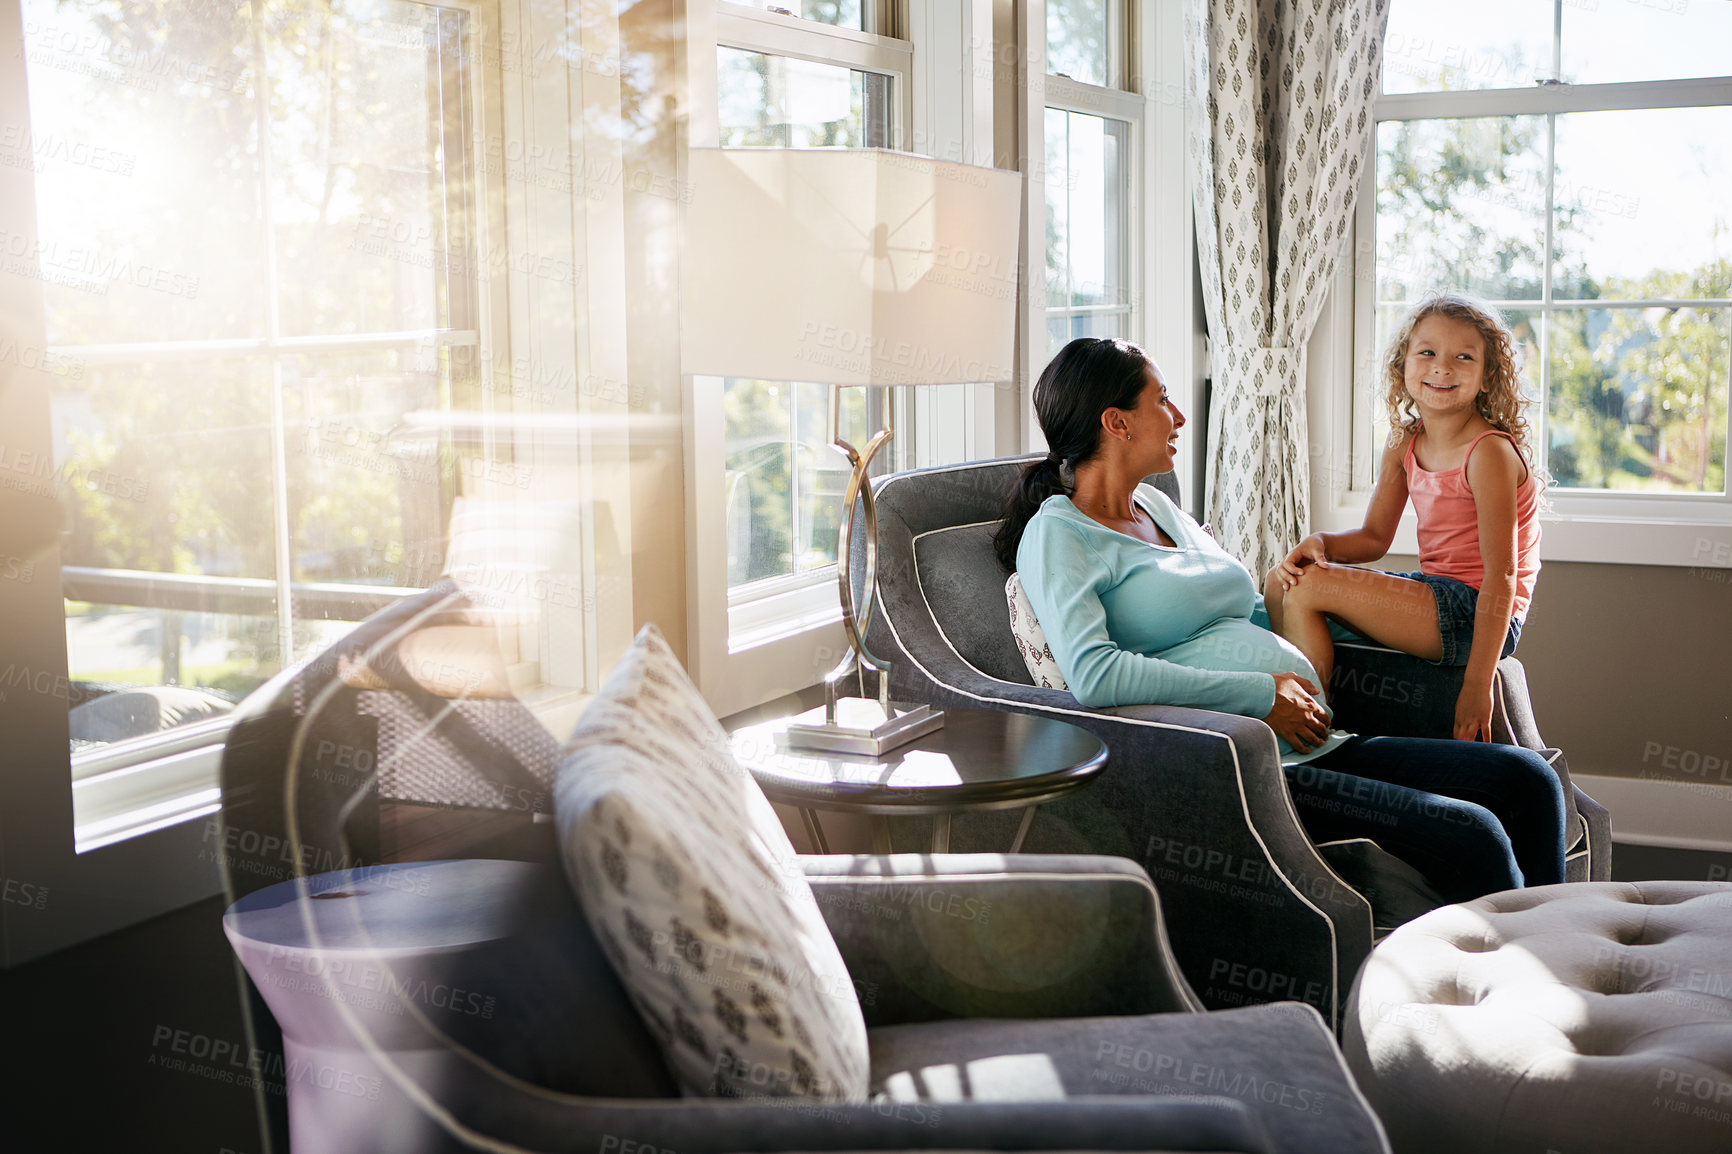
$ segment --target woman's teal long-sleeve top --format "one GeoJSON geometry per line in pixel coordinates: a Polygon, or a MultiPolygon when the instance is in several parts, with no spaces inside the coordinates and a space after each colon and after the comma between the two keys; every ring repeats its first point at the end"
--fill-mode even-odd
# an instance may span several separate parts
{"type": "MultiPolygon", "coordinates": [[[[1029,522],[1018,549],[1018,570],[1027,596],[1072,694],[1087,708],[1137,704],[1193,706],[1262,719],[1272,710],[1275,698],[1274,672],[1292,672],[1316,683],[1317,673],[1297,647],[1268,629],[1262,599],[1249,572],[1164,495],[1149,485],[1140,485],[1134,497],[1175,544],[1172,548],[1152,545],[1098,524],[1061,495],[1048,498],[1029,522]]],[[[1347,734],[1333,734],[1321,747],[1297,756],[1283,740],[1279,747],[1286,763],[1311,759],[1345,740],[1347,734]]]]}

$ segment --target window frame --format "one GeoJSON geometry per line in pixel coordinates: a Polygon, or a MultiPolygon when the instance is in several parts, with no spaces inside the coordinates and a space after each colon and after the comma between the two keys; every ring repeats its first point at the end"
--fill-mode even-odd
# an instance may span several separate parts
{"type": "MultiPolygon", "coordinates": [[[[864,0],[862,21],[876,26],[871,30],[860,30],[749,7],[726,0],[715,0],[715,51],[724,48],[796,59],[891,77],[891,150],[900,152],[913,137],[914,78],[914,44],[894,34],[901,22],[895,4],[864,0]]],[[[735,654],[841,620],[835,565],[826,565],[801,573],[776,575],[728,587],[728,652],[735,654]]],[[[869,420],[877,420],[887,402],[900,432],[914,422],[904,388],[867,391],[869,420]]],[[[721,378],[701,378],[704,388],[722,389],[721,378]]],[[[890,454],[898,453],[908,440],[886,446],[890,454]]],[[[726,506],[720,514],[726,532],[726,506]]],[[[719,131],[704,138],[709,142],[719,137],[719,131]]],[[[877,461],[873,473],[883,471],[877,461]]]]}
{"type": "MultiPolygon", "coordinates": [[[[1043,244],[1040,265],[1042,283],[1040,327],[1044,337],[1047,321],[1061,315],[1069,319],[1088,314],[1127,315],[1126,338],[1146,344],[1143,279],[1146,274],[1145,261],[1136,258],[1143,249],[1147,224],[1143,210],[1142,154],[1145,150],[1145,101],[1138,93],[1095,87],[1049,73],[1045,78],[1046,93],[1042,118],[1042,158],[1045,154],[1045,110],[1097,117],[1126,124],[1126,155],[1121,162],[1120,192],[1125,203],[1125,306],[1051,306],[1046,304],[1045,255],[1043,244]]],[[[1038,166],[1041,174],[1043,242],[1044,237],[1045,189],[1050,186],[1043,159],[1038,166]]]]}
{"type": "MultiPolygon", "coordinates": [[[[604,260],[620,242],[625,193],[619,140],[570,142],[561,125],[547,149],[571,148],[570,185],[526,183],[518,189],[485,161],[488,142],[509,136],[528,143],[544,131],[533,112],[540,103],[570,104],[574,119],[589,105],[618,107],[618,19],[584,21],[585,67],[541,68],[540,52],[569,38],[562,13],[540,12],[502,0],[435,0],[438,7],[462,9],[470,18],[461,58],[474,67],[469,132],[474,182],[470,242],[480,254],[513,257],[570,247],[571,267],[584,267],[585,252],[597,253],[589,290],[533,277],[534,260],[482,261],[471,306],[480,339],[480,392],[493,405],[500,348],[536,352],[543,372],[574,382],[578,417],[612,412],[607,399],[575,386],[576,381],[626,379],[621,309],[625,275],[604,260]],[[503,56],[521,51],[517,76],[503,56]]],[[[218,768],[232,716],[90,751],[73,762],[64,710],[36,709],[11,732],[0,782],[0,833],[7,890],[44,896],[34,908],[11,898],[0,904],[0,968],[16,965],[221,893],[218,768]],[[109,793],[81,840],[74,826],[73,792],[109,793]]],[[[541,656],[539,698],[560,699],[597,682],[599,671],[631,641],[631,593],[610,587],[606,614],[590,601],[570,612],[546,605],[536,638],[523,639],[541,656]]],[[[31,583],[10,582],[0,593],[0,611],[8,616],[9,660],[25,664],[54,691],[68,680],[65,620],[57,555],[51,565],[38,562],[31,583]]],[[[612,505],[620,521],[630,521],[629,471],[596,466],[599,432],[572,436],[569,412],[550,436],[518,448],[532,463],[576,464],[584,490],[612,505]]],[[[13,385],[30,435],[7,438],[34,451],[49,451],[48,370],[3,372],[0,377],[13,385]]],[[[42,297],[23,277],[0,277],[0,300],[8,305],[0,340],[40,341],[45,330],[42,297]]],[[[35,187],[29,167],[0,168],[0,199],[34,240],[35,187]]],[[[0,61],[0,108],[10,123],[29,123],[24,52],[0,61]]],[[[0,42],[23,43],[22,5],[0,1],[0,42]]],[[[585,528],[585,578],[594,582],[596,552],[585,528]]],[[[541,400],[514,407],[539,416],[541,400]]]]}
{"type": "MultiPolygon", "coordinates": [[[[1346,531],[1361,525],[1382,449],[1375,439],[1379,349],[1375,347],[1377,164],[1365,164],[1352,234],[1351,259],[1343,259],[1311,346],[1308,391],[1314,426],[1329,433],[1323,469],[1313,464],[1313,519],[1322,530],[1346,531]],[[1350,381],[1350,396],[1342,396],[1342,381],[1350,381]]],[[[1732,547],[1732,485],[1722,495],[1552,488],[1547,495],[1551,508],[1542,514],[1541,560],[1680,566],[1719,565],[1732,547]]],[[[1546,82],[1521,88],[1379,94],[1374,108],[1374,122],[1567,114],[1581,112],[1732,106],[1732,74],[1724,77],[1585,84],[1546,82]]],[[[1417,554],[1416,517],[1410,508],[1404,512],[1391,552],[1417,554]]],[[[1552,295],[1549,262],[1543,278],[1543,299],[1524,308],[1549,311],[1571,304],[1552,295]]],[[[1706,299],[1689,302],[1718,308],[1732,330],[1732,300],[1706,299]]],[[[1545,398],[1541,398],[1535,428],[1545,438],[1545,398]]],[[[1557,175],[1554,163],[1547,168],[1548,209],[1557,175]]],[[[1639,301],[1584,302],[1630,308],[1639,301]]],[[[1541,381],[1529,365],[1529,381],[1537,390],[1541,381]]]]}
{"type": "Polygon", "coordinates": [[[1175,464],[1185,507],[1201,516],[1207,359],[1199,294],[1192,192],[1189,173],[1190,143],[1187,121],[1184,0],[1154,0],[1120,7],[1115,22],[1123,48],[1118,53],[1124,89],[1088,85],[1046,71],[1046,0],[1028,0],[1021,13],[1027,72],[1019,92],[1020,150],[1024,158],[1027,262],[1021,287],[1023,331],[1019,349],[1021,446],[1027,452],[1046,450],[1032,406],[1032,385],[1047,362],[1045,254],[1045,108],[1123,119],[1132,125],[1128,163],[1130,338],[1142,345],[1160,367],[1172,397],[1192,424],[1190,434],[1181,438],[1175,464]]]}
{"type": "MultiPolygon", "coordinates": [[[[320,619],[356,622],[417,589],[294,580],[285,457],[296,435],[281,411],[283,357],[395,350],[438,353],[448,349],[472,349],[483,372],[489,372],[499,334],[483,330],[484,272],[441,228],[445,268],[475,269],[473,277],[451,301],[452,325],[418,330],[288,335],[281,333],[281,307],[275,283],[267,290],[264,334],[257,337],[49,346],[51,353],[90,365],[143,365],[167,360],[215,363],[255,358],[272,387],[271,519],[276,561],[271,580],[211,576],[176,580],[177,575],[60,566],[62,585],[93,592],[79,599],[104,604],[130,604],[103,598],[101,589],[148,583],[168,584],[167,601],[175,600],[174,585],[197,586],[198,600],[258,601],[256,616],[275,616],[278,646],[292,666],[294,607],[310,599],[346,605],[346,616],[320,619]]],[[[79,854],[215,811],[220,744],[234,722],[231,717],[71,753],[71,774],[74,785],[74,843],[79,854]]],[[[457,222],[459,244],[478,244],[485,204],[484,123],[478,89],[485,84],[474,46],[484,41],[482,6],[473,0],[439,0],[429,6],[460,11],[469,26],[442,79],[444,88],[453,68],[465,70],[456,102],[469,149],[457,178],[468,195],[441,223],[457,222]]],[[[262,163],[257,178],[268,274],[275,276],[275,234],[270,167],[262,163]]],[[[269,96],[255,89],[255,114],[265,116],[269,96]]],[[[441,134],[449,141],[453,129],[448,123],[441,134]]],[[[140,606],[172,611],[172,605],[140,606]]]]}
{"type": "MultiPolygon", "coordinates": [[[[1025,232],[1019,262],[1016,306],[1021,319],[1014,381],[915,390],[913,430],[901,423],[893,449],[908,441],[928,460],[945,451],[978,461],[1041,446],[1028,396],[1045,358],[1044,275],[1031,277],[1030,268],[1044,269],[1044,195],[1039,168],[1027,158],[1044,156],[1040,123],[1049,81],[1045,74],[1045,0],[1027,0],[1012,9],[993,0],[905,0],[897,14],[912,52],[912,151],[934,157],[1021,171],[1025,232]]],[[[687,667],[714,709],[723,716],[811,690],[846,649],[833,582],[813,586],[810,604],[823,606],[804,617],[797,597],[752,606],[763,615],[748,628],[731,629],[726,579],[726,545],[715,478],[723,473],[720,381],[685,376],[687,667]]],[[[1170,178],[1185,169],[1187,150],[1183,0],[1147,0],[1125,46],[1128,92],[1114,91],[1109,99],[1142,112],[1142,134],[1132,170],[1141,187],[1133,221],[1140,230],[1132,263],[1138,289],[1146,283],[1149,303],[1139,333],[1187,414],[1198,420],[1196,437],[1182,440],[1178,466],[1194,508],[1202,489],[1189,479],[1200,469],[1201,420],[1195,402],[1203,395],[1201,313],[1194,282],[1195,243],[1189,182],[1170,178]],[[1174,271],[1157,279],[1146,274],[1155,267],[1174,271]]],[[[687,74],[692,99],[687,141],[700,144],[717,139],[716,113],[698,94],[715,91],[716,19],[726,0],[689,7],[687,74]]]]}
{"type": "MultiPolygon", "coordinates": [[[[712,480],[725,475],[723,378],[686,374],[685,404],[688,667],[713,709],[724,716],[803,689],[820,680],[841,653],[844,642],[835,566],[826,566],[801,574],[771,577],[730,588],[727,560],[728,536],[725,494],[712,480]]],[[[900,150],[914,139],[917,55],[915,40],[894,36],[912,19],[919,24],[922,0],[912,0],[911,8],[885,0],[865,6],[877,30],[863,31],[752,8],[722,0],[688,6],[687,75],[692,108],[687,145],[710,146],[719,139],[717,52],[724,47],[887,75],[892,78],[892,145],[900,150]]],[[[902,435],[917,417],[896,390],[868,390],[869,409],[875,413],[888,400],[902,435]]],[[[904,451],[892,440],[891,453],[904,451]]]]}

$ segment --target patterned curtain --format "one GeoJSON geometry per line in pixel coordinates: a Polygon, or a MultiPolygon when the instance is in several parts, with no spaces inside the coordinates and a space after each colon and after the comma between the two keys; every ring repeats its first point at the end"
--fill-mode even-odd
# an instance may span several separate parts
{"type": "Polygon", "coordinates": [[[1248,566],[1259,581],[1308,528],[1310,475],[1305,399],[1305,349],[1346,237],[1368,149],[1389,0],[1187,0],[1188,100],[1193,189],[1213,381],[1204,508],[1223,546],[1248,566]]]}

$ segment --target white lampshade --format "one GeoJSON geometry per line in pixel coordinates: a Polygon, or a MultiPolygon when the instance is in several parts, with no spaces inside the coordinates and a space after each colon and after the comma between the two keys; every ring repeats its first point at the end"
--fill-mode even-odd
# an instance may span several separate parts
{"type": "Polygon", "coordinates": [[[1018,174],[879,150],[809,149],[692,149],[690,155],[691,192],[684,245],[682,367],[686,373],[852,385],[934,384],[1009,381],[1013,375],[1021,182],[1018,174]]]}

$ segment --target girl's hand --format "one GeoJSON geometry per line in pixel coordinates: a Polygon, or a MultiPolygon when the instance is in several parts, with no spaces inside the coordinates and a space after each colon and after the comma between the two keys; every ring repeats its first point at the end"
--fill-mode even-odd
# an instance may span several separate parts
{"type": "Polygon", "coordinates": [[[1464,682],[1457,702],[1453,735],[1458,740],[1491,742],[1492,682],[1481,683],[1470,679],[1464,682]]]}
{"type": "Polygon", "coordinates": [[[1272,574],[1281,583],[1284,590],[1289,590],[1300,580],[1304,567],[1312,565],[1328,568],[1328,560],[1325,546],[1321,534],[1313,534],[1303,539],[1277,567],[1272,574]]]}
{"type": "Polygon", "coordinates": [[[1276,692],[1273,709],[1262,720],[1295,750],[1305,753],[1320,744],[1329,736],[1328,715],[1313,695],[1320,691],[1315,684],[1297,674],[1280,672],[1273,674],[1276,692]]]}

